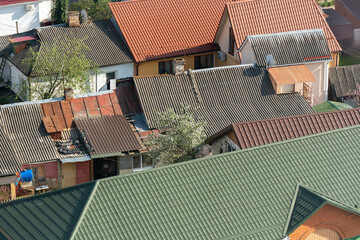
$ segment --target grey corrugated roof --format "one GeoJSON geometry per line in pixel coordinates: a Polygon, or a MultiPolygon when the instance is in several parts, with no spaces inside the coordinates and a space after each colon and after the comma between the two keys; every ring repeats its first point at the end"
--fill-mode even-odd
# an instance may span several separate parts
{"type": "Polygon", "coordinates": [[[6,108],[1,108],[1,112],[4,128],[7,134],[19,160],[20,164],[28,163],[32,163],[59,159],[60,157],[50,136],[46,131],[42,121],[42,112],[40,104],[34,104],[30,105],[23,105],[6,108]]]}
{"type": "Polygon", "coordinates": [[[178,113],[182,110],[181,103],[188,104],[195,113],[195,117],[198,119],[204,118],[208,123],[206,130],[208,137],[235,122],[241,122],[296,115],[314,113],[314,111],[302,96],[297,93],[276,95],[265,68],[260,68],[252,65],[225,67],[193,71],[192,76],[186,73],[178,76],[170,75],[165,75],[149,77],[138,77],[134,78],[135,82],[146,119],[150,128],[160,128],[156,123],[158,115],[157,112],[162,112],[172,107],[178,113]]]}
{"type": "Polygon", "coordinates": [[[309,30],[288,32],[259,35],[248,36],[244,42],[249,41],[254,53],[257,65],[262,66],[266,66],[266,55],[271,54],[275,61],[275,65],[281,65],[299,63],[304,63],[312,61],[331,60],[331,53],[324,33],[322,29],[316,30],[309,30]]]}
{"type": "Polygon", "coordinates": [[[131,129],[127,121],[124,116],[120,115],[115,115],[111,116],[105,116],[79,119],[74,119],[77,129],[84,131],[86,136],[94,150],[91,154],[95,155],[126,152],[139,150],[142,148],[139,143],[134,133],[131,129]]]}
{"type": "Polygon", "coordinates": [[[133,62],[133,57],[110,20],[100,20],[98,21],[93,21],[82,23],[80,27],[69,28],[68,26],[57,26],[42,28],[38,29],[38,34],[41,42],[45,44],[53,44],[60,40],[65,40],[65,37],[73,37],[79,39],[87,38],[84,42],[91,50],[86,52],[86,56],[100,66],[107,66],[133,62]]]}
{"type": "Polygon", "coordinates": [[[351,66],[346,66],[331,68],[329,70],[329,79],[335,98],[339,98],[348,96],[350,95],[354,95],[355,91],[359,92],[360,82],[360,65],[349,65],[351,66]]]}
{"type": "Polygon", "coordinates": [[[21,166],[12,146],[10,140],[4,130],[4,126],[0,125],[0,176],[6,175],[13,174],[19,171],[20,167],[21,166]]]}
{"type": "Polygon", "coordinates": [[[332,8],[328,8],[326,9],[322,9],[325,14],[329,16],[326,19],[327,22],[330,27],[335,26],[351,25],[351,22],[350,22],[338,12],[334,9],[332,8]]]}
{"type": "Polygon", "coordinates": [[[6,55],[10,52],[11,52],[11,46],[9,40],[11,35],[6,35],[8,36],[0,36],[0,57],[6,55]]]}

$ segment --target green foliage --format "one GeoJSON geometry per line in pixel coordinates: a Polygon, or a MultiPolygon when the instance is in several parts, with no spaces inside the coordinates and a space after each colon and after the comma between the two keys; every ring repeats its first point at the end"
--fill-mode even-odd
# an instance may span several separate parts
{"type": "Polygon", "coordinates": [[[317,0],[317,3],[322,7],[329,7],[334,5],[335,4],[335,0],[317,0]]]}
{"type": "Polygon", "coordinates": [[[345,55],[341,55],[343,56],[340,56],[339,66],[344,66],[351,65],[360,64],[360,57],[345,55]]]}
{"type": "Polygon", "coordinates": [[[196,150],[199,147],[203,144],[206,137],[204,127],[207,122],[199,121],[195,121],[192,113],[190,112],[189,107],[183,107],[183,110],[181,114],[177,114],[172,108],[162,113],[158,113],[159,115],[158,126],[162,126],[167,130],[166,133],[161,133],[157,135],[153,134],[148,137],[145,141],[145,145],[150,149],[148,156],[154,160],[162,162],[164,164],[169,164],[194,159],[196,150]]]}
{"type": "Polygon", "coordinates": [[[18,86],[18,91],[26,96],[44,99],[51,98],[58,96],[62,96],[64,88],[70,87],[77,90],[77,91],[84,92],[88,91],[91,83],[90,76],[92,72],[96,70],[96,65],[90,60],[86,58],[85,52],[90,50],[88,46],[84,43],[85,39],[77,39],[66,37],[64,41],[55,41],[50,45],[42,44],[39,51],[34,51],[31,47],[27,55],[23,60],[22,63],[32,69],[32,73],[38,77],[31,78],[26,84],[22,84],[18,86]]]}
{"type": "Polygon", "coordinates": [[[80,1],[72,3],[70,6],[70,10],[73,11],[77,11],[86,10],[91,20],[99,20],[110,19],[112,16],[112,14],[108,4],[112,1],[110,0],[100,0],[96,1],[90,0],[80,0],[80,1]]]}
{"type": "Polygon", "coordinates": [[[69,0],[56,0],[54,10],[53,8],[52,14],[52,18],[55,24],[59,24],[67,22],[67,12],[69,4],[69,0]]]}

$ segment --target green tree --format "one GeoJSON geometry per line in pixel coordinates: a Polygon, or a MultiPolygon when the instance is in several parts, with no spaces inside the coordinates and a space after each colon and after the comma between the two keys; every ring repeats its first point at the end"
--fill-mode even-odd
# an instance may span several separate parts
{"type": "Polygon", "coordinates": [[[80,1],[72,3],[69,8],[72,11],[77,11],[86,10],[90,19],[93,20],[100,20],[109,19],[113,16],[109,7],[109,2],[110,4],[111,0],[100,0],[96,1],[90,0],[80,0],[80,1]]]}
{"type": "Polygon", "coordinates": [[[177,115],[173,109],[169,109],[163,113],[159,113],[158,122],[158,126],[162,126],[166,129],[165,133],[155,134],[150,135],[145,141],[145,145],[150,149],[148,155],[153,160],[162,162],[164,164],[169,164],[194,159],[195,157],[196,149],[201,146],[202,146],[206,137],[204,127],[207,123],[203,121],[196,121],[188,106],[183,108],[182,113],[177,115]]]}
{"type": "Polygon", "coordinates": [[[67,12],[69,5],[69,0],[56,0],[55,2],[55,6],[52,12],[52,18],[55,24],[59,24],[67,22],[67,12]]]}
{"type": "Polygon", "coordinates": [[[96,70],[97,66],[85,56],[86,51],[90,51],[90,48],[84,43],[85,39],[78,39],[66,37],[61,40],[56,40],[50,44],[42,43],[39,51],[35,51],[33,48],[29,48],[29,50],[22,62],[23,65],[32,70],[27,82],[20,84],[17,87],[20,95],[27,96],[30,98],[39,98],[44,99],[51,98],[62,95],[64,87],[70,87],[82,92],[90,90],[91,79],[90,76],[96,70]]]}

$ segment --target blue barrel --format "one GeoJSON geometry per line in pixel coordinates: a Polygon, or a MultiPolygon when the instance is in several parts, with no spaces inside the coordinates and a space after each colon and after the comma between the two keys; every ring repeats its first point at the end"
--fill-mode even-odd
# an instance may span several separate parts
{"type": "Polygon", "coordinates": [[[33,177],[33,173],[31,169],[30,170],[26,170],[22,172],[20,172],[20,180],[23,182],[27,182],[32,181],[33,177]]]}

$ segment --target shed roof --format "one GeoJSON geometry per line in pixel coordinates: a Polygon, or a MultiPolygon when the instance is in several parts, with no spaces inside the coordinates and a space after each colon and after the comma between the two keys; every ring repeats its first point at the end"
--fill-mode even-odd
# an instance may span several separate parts
{"type": "Polygon", "coordinates": [[[335,97],[338,98],[344,97],[352,95],[359,94],[358,93],[360,89],[360,65],[350,65],[348,66],[337,67],[331,68],[329,70],[329,80],[335,97]]]}
{"type": "MultiPolygon", "coordinates": [[[[13,201],[0,205],[0,229],[14,239],[37,239],[42,237],[56,239],[72,234],[73,239],[140,239],[144,238],[159,239],[222,239],[226,238],[242,240],[255,239],[271,240],[283,238],[291,233],[291,224],[286,224],[293,213],[297,213],[296,208],[290,208],[299,191],[303,199],[312,199],[315,195],[323,199],[339,203],[350,211],[359,214],[359,209],[353,207],[359,204],[358,180],[360,176],[358,168],[358,157],[360,153],[360,125],[348,128],[341,129],[277,143],[162,167],[137,173],[98,180],[94,187],[90,186],[93,182],[36,196],[13,201]],[[309,194],[302,194],[298,185],[314,190],[309,194]],[[80,193],[74,194],[75,189],[84,189],[80,193]]],[[[309,217],[313,208],[307,205],[304,218],[309,217]]]]}
{"type": "Polygon", "coordinates": [[[139,142],[124,116],[118,115],[113,115],[114,116],[91,117],[93,118],[74,119],[77,129],[82,132],[83,131],[91,144],[94,150],[90,155],[98,155],[114,153],[118,153],[134,151],[138,151],[142,149],[139,142]]]}
{"type": "Polygon", "coordinates": [[[262,66],[267,66],[266,59],[267,55],[271,54],[275,61],[275,65],[282,65],[317,61],[332,60],[331,55],[326,38],[322,29],[317,29],[313,30],[293,31],[291,32],[275,33],[260,35],[247,36],[243,45],[248,41],[250,44],[256,60],[257,65],[262,66]]]}
{"type": "Polygon", "coordinates": [[[110,3],[110,8],[123,35],[134,57],[136,62],[143,62],[158,59],[162,59],[204,52],[214,51],[219,49],[218,45],[213,43],[217,28],[221,19],[221,15],[225,7],[225,3],[231,0],[203,0],[199,1],[185,0],[151,0],[143,1],[137,0],[135,1],[127,1],[114,3],[110,3]]]}
{"type": "Polygon", "coordinates": [[[235,122],[239,122],[313,113],[313,110],[303,97],[297,93],[276,95],[266,70],[252,65],[237,66],[214,68],[187,72],[179,76],[171,75],[164,75],[149,77],[135,77],[134,79],[147,122],[150,128],[161,128],[157,124],[158,112],[162,112],[170,108],[174,109],[179,114],[182,109],[181,102],[189,106],[194,112],[195,118],[206,120],[208,124],[205,128],[208,136],[213,134],[227,126],[235,122]]]}
{"type": "Polygon", "coordinates": [[[321,12],[320,7],[312,0],[251,0],[249,1],[236,1],[228,3],[226,8],[232,25],[235,37],[237,48],[240,48],[246,37],[250,35],[254,35],[293,31],[315,29],[323,29],[331,52],[338,52],[342,50],[321,12]]]}
{"type": "Polygon", "coordinates": [[[335,9],[331,8],[322,8],[323,12],[328,16],[326,19],[327,22],[330,27],[349,25],[351,26],[351,22],[350,22],[338,12],[335,9]]]}
{"type": "Polygon", "coordinates": [[[229,131],[234,131],[236,137],[240,147],[243,149],[262,145],[277,142],[314,134],[329,131],[336,129],[343,128],[360,124],[360,108],[352,108],[352,109],[310,114],[280,118],[266,119],[265,120],[236,123],[215,134],[207,139],[209,143],[220,137],[225,133],[229,131]]]}

